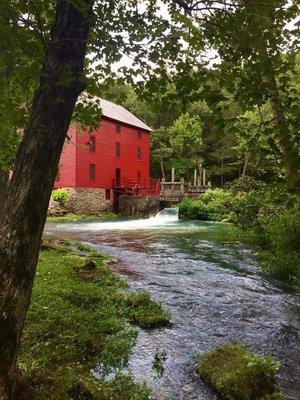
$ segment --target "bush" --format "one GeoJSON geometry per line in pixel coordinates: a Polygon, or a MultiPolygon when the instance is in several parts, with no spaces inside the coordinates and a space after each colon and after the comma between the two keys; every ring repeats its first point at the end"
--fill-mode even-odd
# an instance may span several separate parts
{"type": "Polygon", "coordinates": [[[296,197],[288,193],[286,189],[283,185],[266,185],[257,190],[251,190],[248,192],[232,192],[232,195],[230,203],[230,207],[235,216],[235,223],[243,229],[256,228],[260,223],[259,219],[261,218],[268,217],[274,214],[281,213],[286,210],[291,209],[295,206],[297,199],[296,197]]]}
{"type": "Polygon", "coordinates": [[[208,212],[205,209],[203,203],[199,200],[201,199],[193,200],[188,198],[184,198],[179,204],[179,217],[184,219],[203,220],[208,220],[209,218],[208,212]]]}
{"type": "Polygon", "coordinates": [[[186,198],[182,200],[179,206],[179,213],[180,217],[188,219],[210,220],[217,221],[227,220],[231,218],[230,207],[230,199],[231,193],[222,189],[215,189],[206,191],[199,199],[194,200],[186,198]]]}
{"type": "Polygon", "coordinates": [[[243,346],[239,344],[231,344],[222,346],[203,356],[198,366],[198,372],[203,379],[213,387],[224,399],[235,400],[263,400],[265,396],[277,393],[275,381],[275,374],[279,367],[279,363],[275,362],[269,358],[260,357],[250,352],[243,346]]]}
{"type": "Polygon", "coordinates": [[[265,241],[270,249],[278,250],[295,251],[300,250],[300,211],[290,210],[292,211],[286,211],[282,213],[273,215],[265,220],[264,226],[265,236],[265,241]]]}
{"type": "Polygon", "coordinates": [[[264,251],[259,254],[259,258],[260,262],[262,268],[276,278],[279,279],[300,285],[300,251],[294,251],[288,252],[284,250],[279,250],[273,251],[267,250],[269,251],[264,251]]]}
{"type": "Polygon", "coordinates": [[[55,189],[57,190],[53,190],[52,194],[52,198],[55,202],[56,201],[62,205],[65,205],[68,199],[68,194],[66,190],[62,189],[55,189]]]}
{"type": "Polygon", "coordinates": [[[259,242],[265,249],[259,256],[263,269],[271,273],[274,277],[291,282],[300,283],[300,253],[299,249],[300,237],[300,211],[295,211],[291,210],[260,219],[260,223],[256,230],[259,242]]]}

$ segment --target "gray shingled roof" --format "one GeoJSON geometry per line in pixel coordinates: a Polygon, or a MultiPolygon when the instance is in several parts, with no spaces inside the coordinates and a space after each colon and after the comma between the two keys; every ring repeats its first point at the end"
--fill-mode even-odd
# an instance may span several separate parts
{"type": "Polygon", "coordinates": [[[103,99],[100,99],[100,103],[102,111],[102,115],[107,117],[139,128],[144,129],[148,131],[152,131],[152,129],[126,109],[124,107],[103,99]]]}
{"type": "Polygon", "coordinates": [[[102,111],[102,115],[105,117],[110,118],[123,123],[136,127],[149,131],[152,131],[152,129],[126,109],[121,106],[104,99],[90,96],[87,96],[84,92],[80,97],[78,101],[80,102],[99,103],[100,100],[100,104],[102,111]]]}

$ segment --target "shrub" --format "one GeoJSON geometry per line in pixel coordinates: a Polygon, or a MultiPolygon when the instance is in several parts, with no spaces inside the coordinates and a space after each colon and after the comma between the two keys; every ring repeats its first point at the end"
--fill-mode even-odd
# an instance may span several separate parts
{"type": "Polygon", "coordinates": [[[267,250],[269,251],[264,251],[259,254],[259,258],[260,262],[262,268],[276,278],[300,285],[300,251],[292,251],[288,252],[283,250],[279,250],[273,251],[267,250]]]}
{"type": "Polygon", "coordinates": [[[260,197],[255,195],[253,192],[248,193],[244,192],[241,192],[232,197],[231,202],[231,209],[235,216],[235,221],[234,219],[235,224],[239,226],[240,228],[245,229],[252,228],[256,221],[258,217],[259,212],[262,206],[262,201],[260,197]]]}
{"type": "Polygon", "coordinates": [[[239,344],[231,344],[222,346],[203,356],[198,366],[198,372],[203,379],[213,387],[224,399],[235,400],[263,400],[264,396],[276,393],[275,374],[279,367],[279,363],[275,362],[269,358],[260,357],[250,352],[243,346],[239,344]]]}
{"type": "Polygon", "coordinates": [[[199,199],[195,200],[189,199],[187,198],[183,199],[179,205],[179,211],[180,217],[190,219],[208,220],[219,221],[231,218],[230,207],[230,201],[231,193],[222,189],[213,189],[205,192],[199,199]]]}
{"type": "Polygon", "coordinates": [[[300,283],[300,253],[299,249],[300,237],[300,211],[291,210],[269,216],[269,217],[260,218],[259,223],[256,228],[256,233],[260,244],[265,250],[260,253],[259,257],[263,268],[276,278],[291,282],[300,283]]]}
{"type": "Polygon", "coordinates": [[[264,226],[265,236],[265,240],[270,249],[279,250],[296,251],[300,249],[300,211],[290,210],[292,211],[286,211],[282,213],[273,215],[266,219],[264,226]]]}
{"type": "Polygon", "coordinates": [[[184,198],[179,204],[179,217],[182,218],[186,219],[203,220],[208,220],[209,218],[208,212],[206,210],[203,203],[199,200],[201,199],[193,200],[188,198],[184,198]]]}
{"type": "Polygon", "coordinates": [[[259,219],[283,212],[294,207],[296,203],[296,197],[288,193],[286,189],[283,185],[266,185],[257,190],[252,190],[248,192],[232,192],[232,197],[230,201],[230,207],[235,216],[235,223],[243,229],[256,228],[260,223],[259,219]]]}
{"type": "Polygon", "coordinates": [[[68,194],[66,190],[62,189],[55,189],[57,190],[53,190],[52,195],[53,200],[56,201],[62,205],[65,205],[68,199],[68,194]]]}

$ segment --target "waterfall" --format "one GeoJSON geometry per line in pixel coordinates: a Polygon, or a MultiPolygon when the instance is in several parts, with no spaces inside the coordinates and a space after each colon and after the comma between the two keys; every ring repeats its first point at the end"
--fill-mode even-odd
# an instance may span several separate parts
{"type": "Polygon", "coordinates": [[[173,207],[175,208],[166,208],[162,210],[155,215],[154,219],[157,219],[167,221],[177,221],[178,219],[178,215],[179,211],[178,207],[173,207]]]}
{"type": "Polygon", "coordinates": [[[179,226],[178,213],[178,208],[165,208],[154,216],[144,219],[134,219],[124,220],[93,222],[72,223],[60,224],[59,227],[61,230],[88,231],[105,231],[119,230],[128,231],[133,230],[168,229],[172,229],[179,226]]]}

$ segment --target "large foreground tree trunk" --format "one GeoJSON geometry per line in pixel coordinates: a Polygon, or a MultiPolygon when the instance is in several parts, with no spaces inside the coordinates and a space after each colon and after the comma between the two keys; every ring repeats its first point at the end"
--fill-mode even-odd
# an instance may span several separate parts
{"type": "Polygon", "coordinates": [[[2,170],[0,167],[0,219],[4,208],[4,204],[7,190],[8,180],[8,171],[2,170]]]}
{"type": "Polygon", "coordinates": [[[0,224],[0,400],[13,399],[17,352],[19,345],[27,310],[29,306],[38,257],[41,238],[52,188],[60,155],[75,104],[78,96],[85,86],[85,79],[83,75],[84,60],[86,51],[86,43],[91,25],[93,0],[83,0],[75,2],[66,0],[58,0],[55,20],[51,34],[51,39],[46,53],[41,75],[40,84],[34,98],[30,118],[21,144],[18,151],[14,175],[9,187],[0,224]]]}

